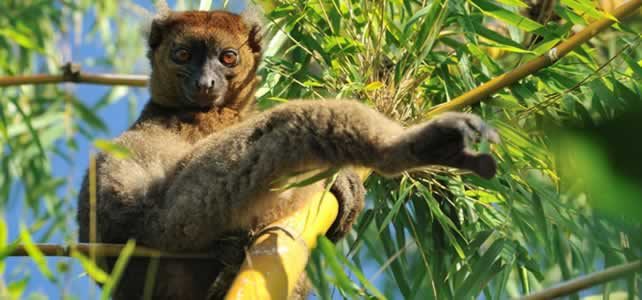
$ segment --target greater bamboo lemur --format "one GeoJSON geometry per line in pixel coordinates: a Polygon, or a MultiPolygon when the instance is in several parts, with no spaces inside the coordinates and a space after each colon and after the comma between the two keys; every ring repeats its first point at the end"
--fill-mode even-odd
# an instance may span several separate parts
{"type": "MultiPolygon", "coordinates": [[[[232,245],[225,237],[244,232],[254,232],[294,211],[315,193],[325,188],[323,182],[280,192],[269,187],[276,179],[297,172],[335,167],[365,166],[388,176],[429,165],[443,165],[471,170],[485,178],[493,177],[497,169],[491,155],[475,153],[467,148],[467,142],[482,136],[496,142],[498,134],[475,115],[449,112],[436,119],[406,129],[363,104],[342,100],[310,101],[292,101],[263,112],[255,111],[256,70],[261,58],[261,27],[255,20],[224,11],[166,12],[152,21],[148,42],[152,72],[150,81],[151,99],[136,122],[113,142],[130,149],[131,155],[125,159],[118,159],[105,152],[97,155],[97,202],[96,206],[97,242],[121,243],[133,238],[141,245],[172,251],[209,251],[224,259],[217,260],[161,260],[155,273],[155,282],[150,292],[152,299],[202,299],[212,295],[222,295],[221,291],[208,291],[230,260],[237,264],[242,261],[246,240],[232,245]]],[[[356,216],[363,209],[364,189],[356,174],[344,170],[331,189],[340,202],[340,215],[328,234],[335,241],[348,232],[356,216]]],[[[143,295],[149,261],[139,258],[131,260],[113,295],[115,299],[139,299],[143,295]]],[[[90,205],[88,181],[85,177],[79,197],[78,215],[80,242],[89,242],[90,205]]],[[[116,261],[106,260],[106,266],[110,271],[116,261]]],[[[305,297],[306,289],[297,289],[299,297],[305,297]]]]}

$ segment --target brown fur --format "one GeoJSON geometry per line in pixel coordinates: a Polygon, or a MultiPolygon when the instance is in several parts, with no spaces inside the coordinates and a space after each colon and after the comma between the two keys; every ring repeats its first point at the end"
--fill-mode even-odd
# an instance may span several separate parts
{"type": "MultiPolygon", "coordinates": [[[[270,189],[273,182],[286,175],[308,170],[357,165],[369,167],[385,174],[394,174],[410,169],[433,164],[438,164],[469,169],[488,178],[495,174],[495,162],[489,155],[470,152],[466,147],[468,141],[480,134],[496,141],[496,133],[475,116],[464,114],[449,114],[439,119],[406,129],[364,105],[351,101],[293,101],[262,113],[254,113],[253,95],[257,80],[256,69],[260,59],[260,37],[255,24],[227,12],[177,12],[153,22],[149,40],[152,73],[150,85],[152,98],[135,124],[114,141],[130,149],[132,156],[120,160],[104,152],[97,156],[97,242],[120,243],[133,238],[140,244],[172,251],[210,251],[219,256],[220,260],[206,261],[164,260],[160,262],[151,295],[155,299],[204,299],[213,285],[215,295],[221,295],[227,283],[220,284],[222,278],[229,278],[243,258],[243,248],[247,243],[244,233],[257,230],[291,212],[324,187],[322,183],[279,192],[270,189]],[[172,62],[173,46],[190,39],[207,50],[207,59],[195,69],[188,64],[172,62]],[[216,54],[228,46],[239,50],[240,63],[234,68],[217,65],[216,54]],[[213,84],[198,98],[194,98],[194,79],[205,78],[213,84]]],[[[364,192],[357,176],[343,172],[331,190],[340,201],[340,215],[329,233],[333,241],[345,235],[363,205],[364,192]]],[[[114,294],[114,299],[140,299],[142,295],[149,261],[135,258],[129,265],[114,294]]],[[[89,193],[86,179],[80,192],[78,217],[81,243],[89,240],[89,193]]],[[[293,298],[306,296],[307,290],[303,279],[293,298]]],[[[106,265],[110,271],[115,260],[108,260],[106,265]]]]}

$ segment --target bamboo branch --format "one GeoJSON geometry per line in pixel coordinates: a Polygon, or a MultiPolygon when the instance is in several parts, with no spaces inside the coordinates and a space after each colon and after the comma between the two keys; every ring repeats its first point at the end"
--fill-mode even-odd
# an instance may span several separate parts
{"type": "MultiPolygon", "coordinates": [[[[71,257],[72,252],[78,252],[85,255],[94,254],[99,257],[118,257],[125,245],[121,244],[109,244],[93,243],[89,244],[81,243],[82,244],[69,245],[43,244],[34,244],[45,256],[58,257],[71,257]]],[[[178,259],[215,259],[215,255],[204,253],[177,253],[165,252],[150,248],[140,246],[136,246],[132,256],[137,257],[152,257],[178,259]]],[[[18,257],[23,256],[29,256],[24,245],[18,245],[15,249],[10,252],[8,256],[18,257]]]]}
{"type": "Polygon", "coordinates": [[[77,83],[84,83],[104,85],[121,85],[139,87],[147,86],[148,76],[142,75],[105,74],[95,74],[82,72],[79,65],[71,63],[67,63],[62,68],[62,74],[53,75],[45,74],[41,74],[18,76],[0,76],[0,87],[7,86],[25,85],[32,84],[46,84],[70,82],[77,83]]]}
{"type": "MultiPolygon", "coordinates": [[[[433,117],[438,114],[446,111],[457,110],[462,108],[479,102],[500,90],[515,83],[529,75],[533,74],[543,68],[551,65],[577,47],[596,35],[603,30],[615,23],[614,19],[606,17],[592,23],[585,28],[568,39],[549,50],[546,55],[542,55],[518,67],[511,71],[499,76],[452,100],[434,107],[428,112],[427,117],[433,117]]],[[[631,14],[642,6],[642,0],[630,0],[621,5],[612,12],[613,17],[619,20],[631,14]]]]}
{"type": "Polygon", "coordinates": [[[602,284],[626,275],[637,272],[642,271],[642,263],[641,259],[636,261],[616,266],[578,278],[568,281],[557,286],[546,289],[521,298],[521,300],[531,300],[550,299],[569,295],[582,290],[590,288],[597,285],[602,284]]]}

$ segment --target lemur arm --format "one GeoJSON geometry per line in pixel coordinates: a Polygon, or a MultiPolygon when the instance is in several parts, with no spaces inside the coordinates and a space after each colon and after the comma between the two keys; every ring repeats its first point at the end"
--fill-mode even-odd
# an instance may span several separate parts
{"type": "MultiPolygon", "coordinates": [[[[479,134],[495,140],[498,136],[476,116],[465,114],[448,114],[441,118],[406,129],[366,106],[352,101],[294,101],[263,113],[204,139],[182,162],[183,167],[173,180],[165,196],[168,206],[160,212],[162,241],[183,241],[196,248],[205,248],[223,231],[234,229],[229,227],[230,217],[247,210],[260,195],[269,189],[273,181],[291,173],[321,168],[355,165],[368,167],[384,174],[395,174],[409,169],[435,164],[469,169],[485,177],[491,177],[495,172],[495,163],[492,157],[486,154],[476,154],[466,149],[466,141],[479,134]]],[[[182,247],[179,245],[165,245],[169,247],[182,247]]]]}

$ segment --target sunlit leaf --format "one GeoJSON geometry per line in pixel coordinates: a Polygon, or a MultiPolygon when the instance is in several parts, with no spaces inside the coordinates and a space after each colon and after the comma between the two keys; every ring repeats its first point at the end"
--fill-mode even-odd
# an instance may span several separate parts
{"type": "Polygon", "coordinates": [[[122,159],[128,158],[131,154],[131,151],[127,148],[121,145],[107,140],[101,139],[96,139],[94,142],[94,146],[98,149],[112,155],[117,158],[122,159]]]}
{"type": "Polygon", "coordinates": [[[80,263],[83,268],[92,279],[102,284],[106,283],[110,276],[106,273],[93,261],[79,252],[72,252],[72,257],[76,258],[80,263]]]}
{"type": "Polygon", "coordinates": [[[101,295],[101,300],[108,300],[112,292],[116,287],[119,282],[122,275],[128,263],[131,256],[135,249],[136,244],[133,240],[129,240],[122,249],[120,254],[107,281],[103,287],[101,295]]]}
{"type": "Polygon", "coordinates": [[[469,1],[478,7],[486,14],[492,17],[517,27],[528,32],[532,32],[542,27],[542,25],[532,20],[510,11],[495,4],[489,1],[485,0],[471,0],[469,1]]]}
{"type": "Polygon", "coordinates": [[[6,27],[4,28],[0,28],[0,36],[7,38],[12,41],[23,47],[41,52],[45,51],[42,49],[35,43],[33,38],[27,34],[21,33],[11,28],[6,27]]]}
{"type": "Polygon", "coordinates": [[[370,83],[364,87],[364,91],[366,91],[368,92],[377,90],[383,87],[385,85],[381,82],[379,81],[375,81],[370,83]]]}
{"type": "Polygon", "coordinates": [[[20,229],[20,240],[24,248],[42,274],[50,281],[55,282],[56,280],[55,276],[50,270],[47,263],[46,259],[44,255],[40,249],[34,244],[30,234],[28,230],[25,226],[21,224],[20,229]]]}

